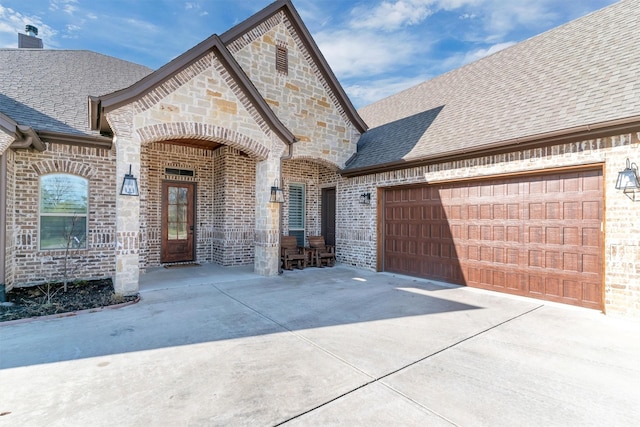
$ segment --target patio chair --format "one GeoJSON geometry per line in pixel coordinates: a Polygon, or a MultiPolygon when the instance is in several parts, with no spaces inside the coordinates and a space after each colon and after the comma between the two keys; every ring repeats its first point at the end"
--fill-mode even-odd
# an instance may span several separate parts
{"type": "Polygon", "coordinates": [[[280,248],[282,265],[285,270],[292,270],[294,265],[300,269],[304,269],[306,265],[307,256],[303,248],[297,245],[297,241],[295,236],[281,236],[281,243],[280,248]]]}
{"type": "Polygon", "coordinates": [[[326,245],[325,240],[323,236],[308,236],[309,247],[312,251],[312,258],[314,265],[319,267],[330,266],[334,266],[336,261],[335,252],[335,247],[331,245],[326,245]]]}

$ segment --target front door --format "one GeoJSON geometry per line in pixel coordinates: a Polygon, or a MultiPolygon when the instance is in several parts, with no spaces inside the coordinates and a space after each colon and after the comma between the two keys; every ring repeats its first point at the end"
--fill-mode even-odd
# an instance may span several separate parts
{"type": "Polygon", "coordinates": [[[322,201],[321,224],[321,233],[324,237],[326,245],[335,245],[335,230],[336,208],[336,188],[326,188],[322,190],[322,201]]]}
{"type": "Polygon", "coordinates": [[[165,263],[172,262],[194,261],[194,215],[195,183],[181,182],[171,182],[165,181],[162,185],[162,237],[161,262],[165,263]]]}

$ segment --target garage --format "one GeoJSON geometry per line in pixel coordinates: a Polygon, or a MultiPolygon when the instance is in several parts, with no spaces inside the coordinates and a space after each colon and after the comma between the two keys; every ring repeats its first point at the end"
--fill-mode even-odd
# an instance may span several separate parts
{"type": "Polygon", "coordinates": [[[603,183],[601,168],[532,175],[388,188],[383,191],[382,270],[392,272],[596,309],[603,309],[602,249],[603,183]]]}

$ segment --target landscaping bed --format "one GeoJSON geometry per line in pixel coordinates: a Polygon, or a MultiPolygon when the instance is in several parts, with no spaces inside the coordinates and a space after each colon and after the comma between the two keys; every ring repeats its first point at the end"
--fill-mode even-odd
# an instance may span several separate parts
{"type": "Polygon", "coordinates": [[[33,317],[70,313],[82,310],[98,308],[136,301],[139,296],[121,296],[114,293],[112,279],[102,279],[100,280],[80,281],[68,284],[68,289],[64,293],[62,283],[29,287],[14,288],[5,294],[8,304],[0,304],[0,322],[33,317]]]}

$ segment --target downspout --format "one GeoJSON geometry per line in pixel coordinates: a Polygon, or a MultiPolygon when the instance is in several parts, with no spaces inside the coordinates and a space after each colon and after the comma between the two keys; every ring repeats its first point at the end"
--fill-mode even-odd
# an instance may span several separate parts
{"type": "Polygon", "coordinates": [[[7,197],[7,155],[6,152],[0,155],[0,184],[0,210],[0,302],[6,302],[5,284],[6,284],[6,221],[7,197]]]}
{"type": "MultiPolygon", "coordinates": [[[[282,169],[283,171],[283,161],[292,159],[293,152],[293,144],[298,141],[294,138],[292,142],[288,144],[288,154],[284,155],[280,157],[280,171],[279,182],[283,187],[282,191],[284,192],[284,183],[282,169]]],[[[279,210],[278,239],[282,235],[283,219],[283,208],[282,203],[279,206],[279,210]]],[[[282,268],[282,264],[279,259],[278,264],[278,273],[280,276],[283,272],[282,268]]],[[[281,250],[279,247],[279,253],[281,250]]],[[[280,252],[278,256],[280,258],[280,252]]]]}

